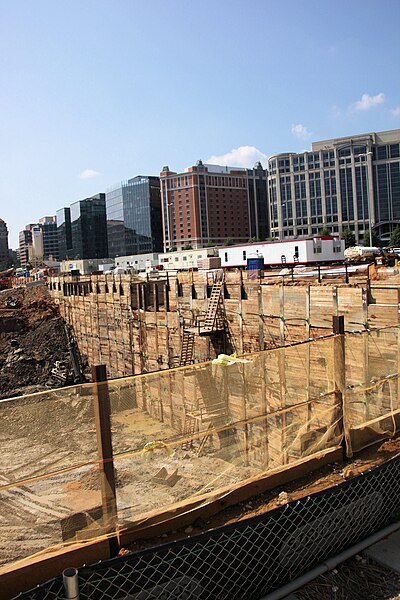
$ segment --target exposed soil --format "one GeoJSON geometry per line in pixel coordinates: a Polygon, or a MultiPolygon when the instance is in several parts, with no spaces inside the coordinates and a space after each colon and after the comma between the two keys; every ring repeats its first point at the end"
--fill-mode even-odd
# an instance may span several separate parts
{"type": "Polygon", "coordinates": [[[39,285],[29,288],[17,288],[0,292],[0,399],[39,391],[64,385],[65,384],[51,374],[58,360],[62,368],[69,363],[69,354],[63,320],[45,285],[39,285]]]}
{"type": "Polygon", "coordinates": [[[400,574],[375,563],[361,553],[339,565],[334,569],[320,576],[295,592],[295,596],[300,600],[378,600],[400,600],[400,574]]]}
{"type": "Polygon", "coordinates": [[[201,518],[191,527],[165,534],[156,539],[140,540],[129,545],[128,549],[133,552],[162,543],[184,538],[188,536],[202,533],[227,524],[236,523],[254,516],[262,514],[289,502],[326,489],[371,469],[400,453],[400,436],[398,438],[377,444],[360,452],[357,456],[340,463],[326,466],[298,480],[255,497],[250,500],[228,508],[211,517],[205,523],[201,518]]]}
{"type": "MultiPolygon", "coordinates": [[[[121,555],[205,532],[224,525],[241,521],[268,511],[288,502],[328,488],[345,480],[349,479],[382,463],[400,452],[400,437],[376,445],[361,452],[353,459],[327,466],[299,480],[253,498],[249,501],[228,508],[204,521],[200,518],[190,527],[162,535],[159,539],[140,540],[120,550],[121,555]]],[[[363,554],[356,556],[337,566],[337,568],[319,577],[295,592],[295,597],[299,600],[400,600],[400,574],[375,563],[363,554]]]]}

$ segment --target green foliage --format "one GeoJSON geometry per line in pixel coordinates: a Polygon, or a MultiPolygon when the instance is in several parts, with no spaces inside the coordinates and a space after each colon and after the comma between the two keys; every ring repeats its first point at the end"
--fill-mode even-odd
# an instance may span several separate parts
{"type": "Polygon", "coordinates": [[[390,238],[389,245],[392,248],[399,248],[400,246],[400,227],[398,224],[395,229],[393,231],[390,238]]]}
{"type": "Polygon", "coordinates": [[[273,242],[278,241],[274,236],[268,236],[266,240],[267,241],[273,242]]]}
{"type": "Polygon", "coordinates": [[[353,231],[347,228],[343,230],[340,237],[345,240],[345,244],[346,248],[352,247],[355,246],[355,235],[353,231]]]}
{"type": "Polygon", "coordinates": [[[257,236],[252,236],[254,237],[249,238],[248,243],[257,243],[261,241],[257,236]]]}
{"type": "Polygon", "coordinates": [[[331,231],[330,230],[327,226],[323,226],[319,231],[319,235],[325,236],[329,236],[331,235],[331,231]]]}
{"type": "Polygon", "coordinates": [[[234,241],[233,239],[229,237],[230,238],[226,238],[223,243],[224,246],[230,246],[234,245],[234,241]]]}
{"type": "Polygon", "coordinates": [[[205,248],[214,247],[215,245],[213,241],[211,241],[207,242],[204,246],[205,248]]]}
{"type": "MultiPolygon", "coordinates": [[[[368,228],[364,233],[363,238],[363,245],[367,247],[371,246],[370,239],[370,232],[368,228]]],[[[375,247],[379,247],[380,245],[380,240],[376,232],[372,229],[372,246],[375,247]]]]}
{"type": "Polygon", "coordinates": [[[183,250],[188,250],[192,249],[192,244],[188,243],[187,243],[183,246],[183,250]]]}

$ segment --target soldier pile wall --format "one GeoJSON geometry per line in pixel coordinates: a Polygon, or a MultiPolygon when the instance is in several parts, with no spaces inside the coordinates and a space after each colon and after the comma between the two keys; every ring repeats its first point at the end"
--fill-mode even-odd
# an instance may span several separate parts
{"type": "MultiPolygon", "coordinates": [[[[194,323],[194,319],[205,315],[211,286],[205,273],[181,273],[176,277],[155,281],[140,281],[129,275],[117,276],[98,275],[77,278],[67,277],[51,278],[48,283],[51,294],[60,307],[61,314],[73,327],[81,352],[87,356],[91,365],[106,363],[109,378],[129,376],[179,366],[183,327],[194,323]]],[[[271,284],[262,280],[247,280],[245,272],[226,272],[223,293],[223,303],[226,319],[226,333],[207,336],[195,336],[193,359],[196,363],[212,359],[221,352],[243,354],[298,342],[332,333],[332,315],[344,315],[346,332],[398,324],[399,306],[399,291],[398,287],[336,284],[271,284]]]]}

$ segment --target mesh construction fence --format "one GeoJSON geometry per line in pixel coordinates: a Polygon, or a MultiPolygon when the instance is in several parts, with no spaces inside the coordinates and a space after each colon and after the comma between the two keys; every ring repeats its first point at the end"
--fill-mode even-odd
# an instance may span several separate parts
{"type": "Polygon", "coordinates": [[[237,358],[226,357],[213,362],[115,380],[100,384],[85,384],[0,402],[0,434],[3,449],[0,459],[0,564],[4,565],[46,550],[100,537],[117,530],[122,524],[125,529],[134,528],[150,515],[163,515],[168,509],[197,498],[206,504],[214,501],[218,495],[256,478],[339,446],[345,438],[349,454],[376,440],[396,434],[399,397],[397,364],[399,328],[388,329],[345,336],[334,336],[237,358]],[[110,435],[111,454],[106,457],[100,451],[100,440],[105,428],[110,435]],[[107,400],[109,412],[108,426],[99,419],[99,406],[107,400]]]}
{"type": "MultiPolygon", "coordinates": [[[[80,569],[79,574],[80,596],[81,600],[151,600],[160,599],[241,600],[256,599],[290,581],[321,562],[354,544],[386,525],[395,517],[400,507],[400,459],[398,456],[384,464],[337,486],[293,502],[239,524],[226,526],[181,542],[175,542],[80,569]]],[[[31,591],[20,595],[20,600],[53,600],[64,597],[61,578],[57,578],[31,591]]]]}

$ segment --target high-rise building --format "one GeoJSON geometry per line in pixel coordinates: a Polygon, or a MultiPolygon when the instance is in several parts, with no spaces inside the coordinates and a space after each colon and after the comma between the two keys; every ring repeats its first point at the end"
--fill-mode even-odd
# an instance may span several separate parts
{"type": "Polygon", "coordinates": [[[249,170],[235,167],[206,165],[200,159],[196,165],[188,168],[182,173],[175,173],[165,166],[160,174],[163,218],[164,244],[164,252],[174,248],[181,249],[188,245],[198,249],[208,243],[222,244],[229,239],[235,243],[245,243],[253,236],[264,240],[268,235],[268,221],[266,172],[262,167],[261,163],[257,163],[254,168],[249,170]]]}
{"type": "Polygon", "coordinates": [[[106,197],[109,256],[113,258],[120,256],[135,255],[162,251],[162,221],[161,214],[160,181],[158,177],[150,176],[137,176],[107,191],[106,197]]]}
{"type": "Polygon", "coordinates": [[[312,143],[311,151],[298,154],[288,153],[270,156],[268,178],[271,234],[281,239],[306,236],[317,234],[323,226],[335,234],[347,229],[354,231],[357,241],[362,241],[364,233],[370,229],[375,231],[382,240],[388,241],[392,231],[400,222],[400,129],[384,132],[363,134],[312,143]]]}
{"type": "Polygon", "coordinates": [[[247,176],[248,194],[250,217],[250,236],[262,240],[266,240],[269,235],[268,197],[267,174],[267,170],[263,168],[261,162],[257,161],[252,169],[247,169],[247,176]]]}
{"type": "Polygon", "coordinates": [[[99,258],[107,258],[108,252],[106,215],[105,193],[100,193],[89,198],[75,202],[70,206],[71,226],[72,255],[70,258],[82,259],[99,258]]]}
{"type": "Polygon", "coordinates": [[[57,230],[58,247],[59,257],[60,260],[65,260],[72,257],[72,242],[71,219],[71,212],[69,207],[65,207],[58,210],[56,214],[57,230]]]}
{"type": "Polygon", "coordinates": [[[55,216],[47,216],[40,219],[38,223],[26,225],[25,229],[19,233],[19,250],[21,267],[25,267],[28,262],[34,264],[38,261],[49,260],[58,260],[59,255],[58,250],[57,224],[55,216]]]}
{"type": "Polygon", "coordinates": [[[33,235],[32,237],[33,228],[37,225],[33,224],[28,224],[19,234],[19,241],[20,261],[21,267],[25,267],[27,263],[31,260],[32,256],[33,242],[33,235]]]}
{"type": "Polygon", "coordinates": [[[56,216],[46,216],[39,219],[39,224],[41,231],[42,235],[43,253],[44,260],[51,259],[55,261],[59,259],[58,241],[57,226],[57,221],[56,216]]]}
{"type": "Polygon", "coordinates": [[[42,230],[39,224],[35,224],[32,229],[32,248],[30,257],[30,261],[36,265],[38,261],[42,262],[44,258],[43,249],[43,235],[42,230]]]}
{"type": "Polygon", "coordinates": [[[9,260],[8,234],[7,226],[4,220],[0,219],[0,270],[4,269],[8,266],[9,260]]]}

